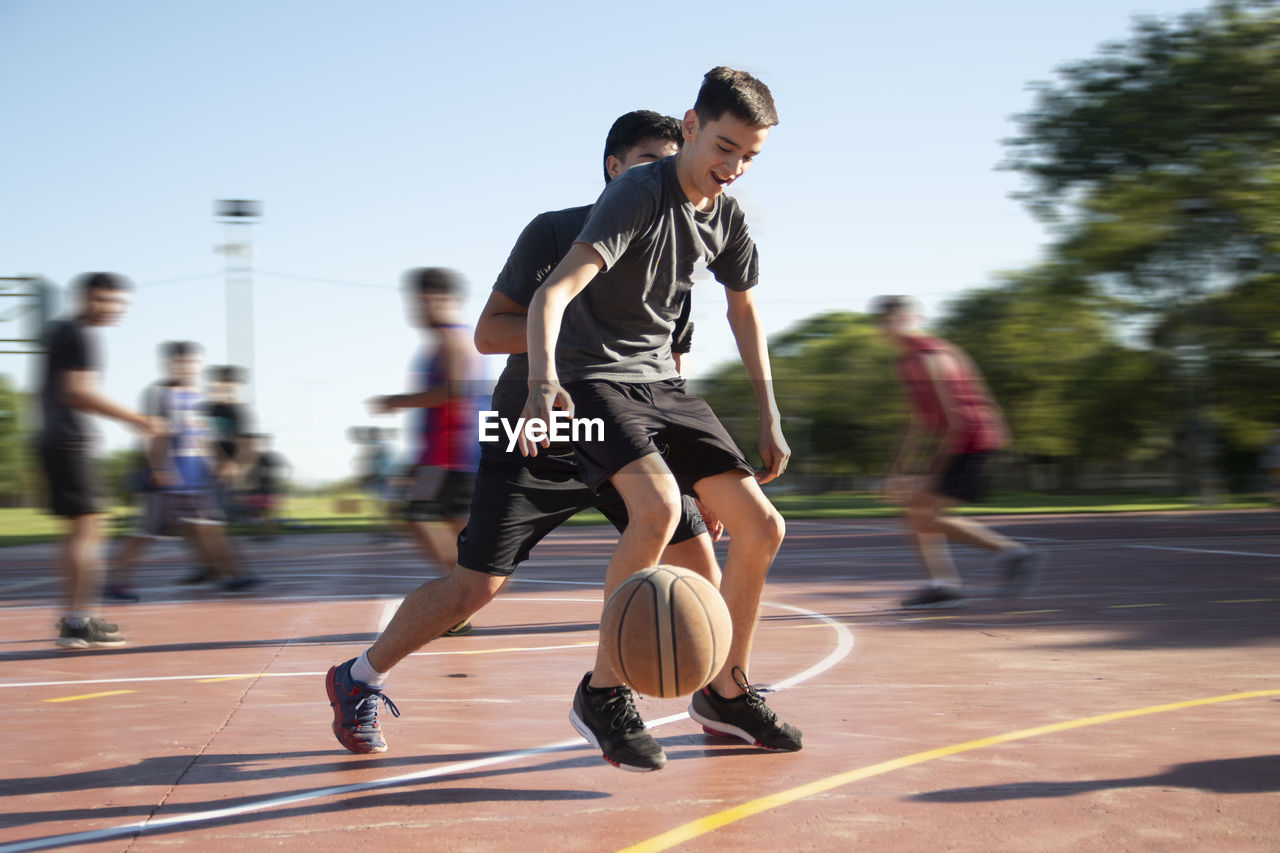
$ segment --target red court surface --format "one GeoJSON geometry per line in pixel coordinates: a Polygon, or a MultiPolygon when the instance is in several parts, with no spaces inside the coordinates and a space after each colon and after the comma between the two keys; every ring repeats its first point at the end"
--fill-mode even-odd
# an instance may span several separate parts
{"type": "Polygon", "coordinates": [[[603,527],[562,529],[539,548],[498,600],[476,617],[474,635],[437,641],[396,668],[387,690],[403,715],[381,714],[390,750],[379,756],[348,755],[332,737],[323,673],[366,647],[399,601],[425,574],[405,543],[380,544],[362,534],[292,536],[240,546],[267,582],[252,594],[233,597],[174,583],[190,569],[176,544],[157,547],[139,573],[143,603],[106,609],[131,641],[123,648],[71,653],[53,648],[56,594],[50,545],[0,550],[0,685],[5,686],[7,742],[0,785],[0,850],[309,850],[576,851],[663,850],[1029,850],[1276,851],[1280,843],[1280,514],[1260,512],[991,518],[998,529],[1049,549],[1052,559],[1039,589],[1021,601],[1000,600],[984,554],[956,549],[973,597],[963,609],[902,612],[896,603],[922,576],[893,521],[793,521],[766,590],[751,674],[779,715],[804,731],[804,750],[781,755],[706,736],[684,716],[685,700],[640,700],[640,710],[670,757],[665,770],[644,775],[615,770],[574,733],[567,718],[574,686],[592,660],[601,597],[598,582],[616,536],[603,527]]]}

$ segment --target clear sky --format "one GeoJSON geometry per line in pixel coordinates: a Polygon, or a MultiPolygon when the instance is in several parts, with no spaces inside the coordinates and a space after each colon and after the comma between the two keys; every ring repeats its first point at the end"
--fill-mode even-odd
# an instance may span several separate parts
{"type": "MultiPolygon", "coordinates": [[[[365,398],[402,389],[417,338],[400,309],[397,277],[409,266],[438,265],[460,269],[473,287],[467,310],[474,319],[521,228],[537,212],[592,202],[600,190],[602,138],[616,115],[642,107],[682,116],[707,69],[722,64],[752,71],[772,88],[781,120],[751,171],[734,185],[763,257],[758,299],[770,334],[823,310],[862,310],[878,292],[908,293],[935,310],[951,297],[1037,259],[1046,233],[1010,195],[1021,178],[997,169],[1016,114],[1032,107],[1028,84],[1129,34],[1134,15],[1170,16],[1205,6],[1185,0],[973,0],[969,2],[686,2],[661,6],[585,3],[265,0],[0,0],[0,276],[38,274],[60,284],[86,269],[120,271],[139,285],[124,325],[106,331],[106,391],[131,403],[157,374],[155,344],[174,338],[200,341],[213,364],[227,360],[226,299],[214,199],[260,199],[264,216],[253,229],[257,420],[306,481],[333,480],[350,474],[349,425],[398,422],[367,416],[365,398]]],[[[693,375],[736,355],[719,286],[709,279],[695,287],[693,375]]],[[[0,372],[31,388],[32,357],[0,355],[0,372]]],[[[103,425],[108,449],[129,444],[123,429],[103,425]]]]}

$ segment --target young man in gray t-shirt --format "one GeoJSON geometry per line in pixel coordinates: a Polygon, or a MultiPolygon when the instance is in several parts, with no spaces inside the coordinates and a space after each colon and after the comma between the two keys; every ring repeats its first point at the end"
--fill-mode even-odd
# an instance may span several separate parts
{"type": "MultiPolygon", "coordinates": [[[[765,577],[784,535],[784,522],[759,488],[784,471],[789,455],[773,393],[765,338],[752,293],[758,278],[757,252],[740,209],[723,191],[749,168],[777,119],[769,89],[747,73],[721,67],[706,74],[695,105],[682,120],[683,146],[676,156],[631,170],[607,186],[571,249],[533,299],[528,315],[529,397],[521,416],[550,424],[553,408],[572,409],[575,417],[604,421],[603,438],[575,443],[582,480],[594,489],[609,481],[624,498],[631,523],[623,533],[606,572],[605,597],[632,573],[655,564],[677,520],[681,489],[692,489],[732,535],[720,587],[733,621],[733,637],[726,666],[691,702],[690,715],[710,733],[732,735],[768,749],[799,750],[800,732],[777,719],[745,676],[765,577]],[[758,446],[766,468],[757,475],[704,401],[686,393],[671,358],[670,337],[679,308],[700,259],[727,290],[729,323],[756,394],[761,420],[758,446]]],[[[609,753],[626,754],[628,769],[656,769],[664,763],[661,748],[645,730],[620,734],[610,725],[621,679],[605,655],[598,654],[595,668],[580,682],[570,717],[578,731],[609,753]]],[[[540,443],[525,433],[519,442],[523,453],[536,456],[540,443]]]]}

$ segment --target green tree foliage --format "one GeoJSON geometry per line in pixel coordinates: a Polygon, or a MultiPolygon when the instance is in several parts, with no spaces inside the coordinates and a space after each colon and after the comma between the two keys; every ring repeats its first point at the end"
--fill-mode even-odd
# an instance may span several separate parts
{"type": "MultiPolygon", "coordinates": [[[[834,312],[811,317],[769,342],[775,392],[795,461],[787,477],[792,483],[804,479],[804,486],[818,491],[842,478],[881,473],[905,424],[905,405],[893,371],[893,353],[883,344],[868,317],[848,312],[834,312]]],[[[755,456],[758,422],[755,397],[740,363],[735,362],[716,371],[711,377],[698,383],[699,389],[751,459],[755,456]]]]}
{"type": "MultiPolygon", "coordinates": [[[[1280,4],[1275,0],[1219,0],[1205,10],[1168,21],[1141,19],[1128,40],[1105,46],[1098,56],[1061,68],[1056,82],[1039,84],[1036,107],[1019,118],[1022,133],[1011,141],[1007,165],[1031,179],[1023,197],[1034,213],[1055,224],[1059,236],[1053,251],[1057,262],[1074,265],[1094,291],[1125,295],[1129,312],[1145,315],[1152,350],[1144,365],[1132,353],[1098,362],[1100,368],[1127,363],[1129,382],[1165,382],[1166,412],[1181,458],[1243,458],[1259,452],[1271,427],[1280,422],[1279,319],[1275,308],[1280,259],[1280,4]]],[[[1119,418],[1117,409],[1101,404],[1091,407],[1099,416],[1116,413],[1114,434],[1135,437],[1143,418],[1119,418]]]]}
{"type": "Polygon", "coordinates": [[[1007,165],[1029,176],[1033,187],[1023,196],[1035,213],[1062,225],[1061,254],[1085,262],[1093,272],[1112,274],[1146,294],[1178,294],[1223,275],[1231,282],[1243,270],[1257,269],[1280,250],[1280,73],[1280,4],[1272,0],[1216,3],[1205,12],[1186,15],[1174,22],[1139,20],[1131,40],[1105,46],[1100,56],[1061,68],[1059,85],[1041,84],[1036,109],[1019,117],[1023,134],[1009,142],[1012,155],[1007,165]]]}
{"type": "Polygon", "coordinates": [[[1159,369],[1151,353],[1122,346],[1114,336],[1113,303],[1093,294],[1070,266],[1048,265],[1028,271],[1006,275],[998,286],[970,292],[952,304],[937,325],[938,333],[967,351],[981,370],[1006,415],[1013,435],[1012,452],[1025,456],[1124,461],[1158,420],[1161,410],[1159,369]]]}
{"type": "Polygon", "coordinates": [[[20,406],[21,402],[19,393],[8,376],[0,375],[0,504],[11,505],[21,502],[28,465],[29,445],[24,439],[20,406]]]}

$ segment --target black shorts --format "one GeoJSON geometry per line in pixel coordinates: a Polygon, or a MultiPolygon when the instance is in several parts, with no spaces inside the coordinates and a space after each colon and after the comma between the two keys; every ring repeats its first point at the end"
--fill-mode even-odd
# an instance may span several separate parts
{"type": "Polygon", "coordinates": [[[185,524],[223,525],[226,518],[212,490],[199,492],[182,493],[155,491],[148,493],[145,498],[146,505],[140,528],[135,535],[143,537],[170,537],[180,535],[185,524]]]}
{"type": "Polygon", "coordinates": [[[404,516],[408,521],[441,521],[466,518],[471,502],[476,476],[474,472],[451,470],[435,466],[420,465],[413,468],[413,480],[408,491],[404,516]]]}
{"type": "MultiPolygon", "coordinates": [[[[593,493],[572,472],[557,468],[530,467],[520,462],[497,461],[482,457],[476,477],[475,490],[467,526],[458,537],[458,563],[465,568],[492,575],[509,576],[545,536],[572,516],[586,509],[596,508],[621,532],[627,525],[627,513],[620,495],[607,485],[600,494],[593,493]]],[[[681,517],[670,544],[682,542],[706,532],[706,527],[692,498],[684,496],[681,517]]]]}
{"type": "Polygon", "coordinates": [[[97,466],[87,449],[55,447],[42,445],[39,449],[42,466],[48,482],[48,499],[51,512],[58,516],[70,518],[101,513],[105,511],[100,500],[101,492],[97,466]]]}
{"type": "Polygon", "coordinates": [[[705,478],[736,469],[751,473],[755,470],[745,458],[707,403],[699,397],[686,393],[684,380],[680,378],[649,383],[625,383],[606,380],[583,380],[566,383],[565,388],[574,401],[574,417],[578,419],[602,419],[604,440],[574,442],[582,481],[597,491],[624,466],[651,453],[660,453],[674,475],[683,494],[695,493],[694,484],[705,478]]]}
{"type": "Polygon", "coordinates": [[[986,496],[989,487],[988,462],[991,454],[988,452],[954,454],[949,461],[938,482],[936,493],[943,496],[966,502],[979,502],[986,496]]]}

